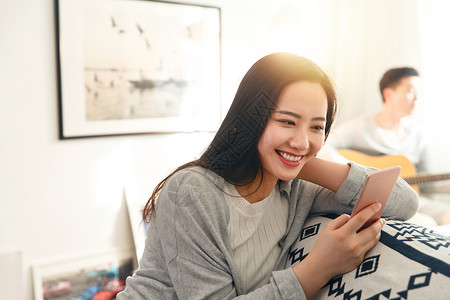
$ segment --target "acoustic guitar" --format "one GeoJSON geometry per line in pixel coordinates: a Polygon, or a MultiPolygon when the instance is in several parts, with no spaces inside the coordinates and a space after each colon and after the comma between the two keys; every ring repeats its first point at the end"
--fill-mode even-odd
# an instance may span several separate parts
{"type": "Polygon", "coordinates": [[[376,168],[381,169],[394,166],[399,166],[402,168],[400,176],[413,187],[415,191],[419,193],[418,185],[426,183],[450,179],[450,173],[432,174],[417,174],[415,165],[408,160],[405,156],[399,155],[383,155],[377,156],[364,154],[364,153],[349,149],[338,149],[337,152],[348,160],[353,161],[359,164],[376,168]]]}

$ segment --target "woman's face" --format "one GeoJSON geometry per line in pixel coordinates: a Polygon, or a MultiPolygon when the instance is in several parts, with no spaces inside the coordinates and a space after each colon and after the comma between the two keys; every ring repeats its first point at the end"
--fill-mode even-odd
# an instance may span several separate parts
{"type": "Polygon", "coordinates": [[[296,177],[303,166],[320,150],[324,143],[327,108],[327,100],[325,91],[319,83],[303,81],[299,81],[286,86],[282,91],[277,101],[277,104],[258,143],[258,151],[261,158],[265,180],[290,180],[296,177]]]}

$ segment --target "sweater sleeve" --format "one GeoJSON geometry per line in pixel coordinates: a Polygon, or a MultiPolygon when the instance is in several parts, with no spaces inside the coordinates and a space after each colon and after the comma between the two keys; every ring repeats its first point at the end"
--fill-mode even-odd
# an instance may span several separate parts
{"type": "MultiPolygon", "coordinates": [[[[338,191],[335,193],[324,188],[318,187],[316,193],[314,203],[311,212],[315,214],[324,213],[351,213],[361,190],[364,180],[368,175],[376,169],[362,166],[353,162],[349,162],[351,167],[348,176],[338,191]]],[[[419,199],[417,193],[412,189],[410,185],[400,178],[398,178],[383,213],[383,217],[401,220],[406,220],[410,218],[417,212],[419,199]]]]}
{"type": "Polygon", "coordinates": [[[216,187],[202,175],[196,174],[186,174],[183,170],[184,175],[177,174],[169,180],[158,198],[156,214],[150,225],[146,246],[139,268],[133,276],[128,278],[126,288],[119,296],[119,300],[128,299],[153,299],[162,295],[162,299],[306,299],[302,289],[292,269],[274,271],[269,283],[249,293],[244,290],[238,270],[233,261],[228,239],[227,224],[228,220],[227,207],[221,190],[216,187]]]}

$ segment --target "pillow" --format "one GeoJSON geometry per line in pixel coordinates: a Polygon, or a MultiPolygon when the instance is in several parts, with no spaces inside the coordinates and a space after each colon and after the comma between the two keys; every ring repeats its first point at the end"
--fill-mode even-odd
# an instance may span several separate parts
{"type": "MultiPolygon", "coordinates": [[[[355,270],[333,278],[314,295],[313,299],[368,299],[372,300],[391,299],[450,299],[450,236],[443,235],[429,229],[410,223],[392,220],[388,220],[383,228],[379,242],[367,253],[362,263],[355,270]]],[[[303,229],[297,241],[292,247],[289,256],[287,267],[292,267],[305,258],[311,249],[318,235],[327,223],[331,221],[333,217],[329,216],[318,216],[307,219],[303,229]]]]}

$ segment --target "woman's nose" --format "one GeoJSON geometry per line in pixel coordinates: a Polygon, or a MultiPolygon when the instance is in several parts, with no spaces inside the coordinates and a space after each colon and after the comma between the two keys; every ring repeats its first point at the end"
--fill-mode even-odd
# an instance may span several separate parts
{"type": "Polygon", "coordinates": [[[308,149],[309,145],[309,140],[307,132],[303,130],[299,130],[293,135],[290,141],[290,146],[294,148],[301,149],[308,149]]]}

